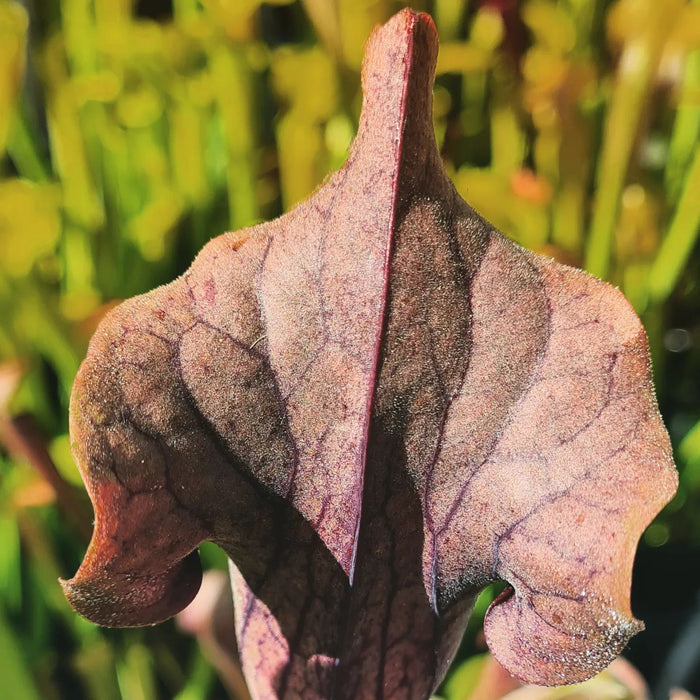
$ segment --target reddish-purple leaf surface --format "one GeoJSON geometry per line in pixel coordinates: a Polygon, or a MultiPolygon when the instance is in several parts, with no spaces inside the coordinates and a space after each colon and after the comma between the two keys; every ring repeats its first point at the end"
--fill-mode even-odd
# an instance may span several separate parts
{"type": "Polygon", "coordinates": [[[363,71],[364,103],[360,129],[346,165],[307,201],[277,221],[211,240],[182,279],[118,306],[97,330],[74,387],[71,416],[74,450],[96,510],[95,533],[84,563],[64,588],[76,610],[101,625],[147,625],[173,616],[193,598],[202,577],[195,547],[206,538],[220,544],[231,557],[238,643],[251,693],[258,698],[425,698],[436,687],[453,657],[475,598],[486,585],[501,578],[511,585],[486,615],[485,632],[491,651],[506,668],[524,681],[553,684],[583,680],[607,665],[640,627],[628,607],[632,563],[638,536],[675,490],[676,476],[652,389],[646,337],[638,320],[621,294],[599,280],[523,250],[503,237],[461,200],[443,171],[433,132],[430,107],[438,36],[429,17],[404,10],[372,35],[363,71]]]}

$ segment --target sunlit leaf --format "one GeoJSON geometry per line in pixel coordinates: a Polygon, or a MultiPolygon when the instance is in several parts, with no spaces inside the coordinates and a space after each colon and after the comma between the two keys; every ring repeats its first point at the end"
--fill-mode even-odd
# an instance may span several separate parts
{"type": "Polygon", "coordinates": [[[104,626],[151,624],[172,616],[193,599],[202,578],[195,547],[205,539],[219,543],[231,557],[238,644],[252,694],[264,697],[427,697],[445,675],[478,592],[499,578],[511,584],[488,608],[485,637],[497,660],[524,681],[554,685],[585,680],[606,666],[642,626],[630,613],[629,592],[635,546],[644,528],[675,491],[677,478],[651,384],[647,341],[639,321],[619,291],[592,277],[526,251],[504,238],[458,197],[443,168],[433,134],[432,85],[438,38],[430,17],[405,10],[372,35],[363,71],[364,105],[360,128],[346,165],[301,205],[279,220],[217,238],[205,247],[184,277],[111,311],[98,329],[73,390],[71,424],[76,456],[95,506],[97,523],[89,550],[76,576],[62,585],[78,611],[104,626]]]}

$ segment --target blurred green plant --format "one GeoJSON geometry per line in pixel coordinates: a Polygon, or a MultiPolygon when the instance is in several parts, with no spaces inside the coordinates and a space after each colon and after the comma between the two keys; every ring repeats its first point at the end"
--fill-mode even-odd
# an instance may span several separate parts
{"type": "MultiPolygon", "coordinates": [[[[224,691],[193,641],[168,624],[147,631],[101,630],[75,616],[63,598],[55,579],[76,570],[90,529],[87,504],[70,453],[67,418],[71,382],[99,317],[119,299],[146,291],[180,274],[209,237],[274,217],[307,196],[344,159],[357,124],[362,45],[372,28],[406,3],[385,0],[174,0],[170,3],[126,0],[66,0],[56,4],[0,0],[0,553],[0,663],[4,696],[16,699],[78,697],[94,698],[219,697],[224,691]]],[[[697,240],[700,221],[700,3],[696,0],[471,0],[422,0],[411,5],[434,14],[442,40],[434,110],[436,134],[460,195],[519,244],[589,270],[620,286],[647,323],[662,407],[676,445],[681,478],[679,494],[644,537],[648,545],[700,546],[700,409],[698,405],[700,280],[697,240]]],[[[482,597],[466,637],[462,657],[484,649],[479,624],[495,590],[482,597]]],[[[225,567],[221,553],[205,546],[205,564],[225,567]]]]}

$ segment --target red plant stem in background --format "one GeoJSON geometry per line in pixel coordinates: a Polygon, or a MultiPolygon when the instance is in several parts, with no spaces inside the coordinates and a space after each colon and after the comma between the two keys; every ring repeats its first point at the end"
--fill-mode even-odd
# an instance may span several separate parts
{"type": "Polygon", "coordinates": [[[505,29],[505,34],[502,45],[508,55],[509,55],[518,71],[520,70],[520,60],[526,49],[528,40],[526,27],[523,23],[518,9],[516,0],[481,0],[476,4],[480,8],[488,8],[500,14],[502,18],[505,29]]]}
{"type": "Polygon", "coordinates": [[[45,439],[36,425],[34,418],[29,413],[13,417],[7,416],[0,417],[0,442],[14,458],[30,463],[55,492],[57,501],[74,527],[85,540],[89,541],[92,529],[90,509],[86,501],[80,498],[77,491],[67,483],[58,471],[46,447],[45,439]]]}

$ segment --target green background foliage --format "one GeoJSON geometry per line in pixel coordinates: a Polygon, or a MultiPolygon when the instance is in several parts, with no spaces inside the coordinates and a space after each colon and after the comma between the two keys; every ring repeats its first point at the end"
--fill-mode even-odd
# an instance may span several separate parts
{"type": "MultiPolygon", "coordinates": [[[[224,690],[196,643],[172,622],[146,630],[102,630],[76,616],[63,598],[56,578],[73,575],[90,534],[90,512],[70,450],[66,416],[72,380],[99,318],[118,300],[149,290],[181,274],[204,243],[216,234],[273,218],[307,196],[344,159],[357,126],[362,45],[372,28],[406,4],[387,0],[177,0],[167,1],[103,0],[0,0],[0,685],[6,698],[222,698],[224,690]]],[[[700,549],[699,266],[697,240],[700,218],[700,2],[689,0],[415,0],[413,8],[432,12],[442,39],[434,106],[435,129],[447,169],[464,199],[521,245],[590,271],[620,286],[643,318],[650,340],[661,407],[673,441],[681,477],[679,494],[644,535],[639,556],[697,557],[700,549]]],[[[478,628],[493,590],[480,599],[459,658],[484,650],[478,628]]],[[[204,546],[203,559],[210,568],[226,565],[219,550],[204,546]]],[[[673,566],[659,576],[649,600],[667,595],[662,587],[673,566]]],[[[454,679],[445,692],[452,697],[466,697],[454,679]]]]}

